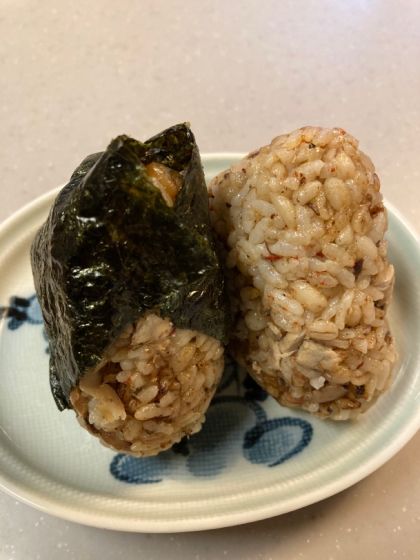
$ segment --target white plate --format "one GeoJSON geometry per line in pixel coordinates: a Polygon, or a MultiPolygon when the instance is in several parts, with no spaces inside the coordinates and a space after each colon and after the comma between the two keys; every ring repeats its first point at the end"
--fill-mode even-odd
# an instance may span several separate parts
{"type": "MultiPolygon", "coordinates": [[[[389,317],[400,355],[393,386],[364,417],[355,422],[337,423],[315,419],[306,414],[281,408],[269,397],[243,382],[242,374],[231,365],[221,394],[215,399],[202,432],[191,438],[187,445],[154,458],[137,460],[118,455],[106,449],[79,427],[72,411],[58,412],[49,390],[47,346],[34,293],[29,258],[29,248],[35,232],[44,220],[58,191],[54,191],[32,203],[10,219],[0,229],[0,304],[6,317],[0,321],[0,361],[1,365],[0,418],[0,485],[8,493],[30,505],[65,519],[94,526],[128,531],[167,532],[201,530],[250,522],[290,511],[323,499],[348,487],[374,471],[397,452],[415,433],[420,425],[420,360],[419,355],[420,312],[419,308],[420,246],[415,236],[394,209],[389,209],[389,256],[396,269],[397,283],[389,317]]],[[[216,154],[203,157],[208,179],[238,159],[238,154],[216,154]]]]}

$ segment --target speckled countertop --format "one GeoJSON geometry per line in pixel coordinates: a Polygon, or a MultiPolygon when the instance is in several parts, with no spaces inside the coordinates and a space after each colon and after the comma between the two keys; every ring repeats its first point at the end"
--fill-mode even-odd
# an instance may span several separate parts
{"type": "MultiPolygon", "coordinates": [[[[419,210],[420,61],[420,4],[407,0],[402,10],[395,1],[253,0],[215,0],[211,2],[147,0],[137,2],[97,0],[60,3],[49,0],[0,0],[0,221],[41,194],[65,182],[84,155],[101,150],[111,138],[122,132],[144,139],[177,122],[191,121],[201,152],[248,151],[270,141],[273,136],[304,125],[341,126],[356,136],[377,167],[384,194],[420,234],[419,210]]],[[[18,502],[4,493],[0,494],[0,559],[24,560],[65,558],[79,560],[99,558],[185,559],[208,560],[224,558],[235,560],[318,559],[329,560],[419,558],[420,530],[420,437],[418,433],[393,459],[369,477],[349,489],[319,503],[285,515],[252,524],[207,532],[166,535],[120,533],[90,528],[56,519],[18,502]]]]}

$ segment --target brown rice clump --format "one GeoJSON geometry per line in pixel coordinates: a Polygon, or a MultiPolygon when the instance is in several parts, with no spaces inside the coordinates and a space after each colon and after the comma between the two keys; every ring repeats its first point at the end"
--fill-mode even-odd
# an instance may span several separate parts
{"type": "Polygon", "coordinates": [[[210,186],[212,224],[221,242],[235,323],[230,340],[230,351],[259,384],[283,406],[301,408],[319,417],[340,420],[353,418],[366,411],[389,386],[396,353],[385,315],[391,298],[394,281],[394,268],[387,261],[387,242],[383,239],[387,226],[387,214],[383,204],[379,180],[371,160],[358,149],[358,141],[340,128],[329,129],[306,127],[278,137],[270,144],[250,154],[214,179],[210,186]]]}
{"type": "Polygon", "coordinates": [[[85,374],[78,386],[72,389],[71,401],[77,414],[79,423],[91,433],[99,438],[104,445],[112,449],[138,457],[154,455],[180,441],[183,436],[195,433],[201,429],[205,414],[223,371],[223,347],[218,340],[193,330],[176,329],[168,318],[161,318],[158,312],[149,312],[141,319],[127,328],[108,350],[100,364],[85,374]]]}

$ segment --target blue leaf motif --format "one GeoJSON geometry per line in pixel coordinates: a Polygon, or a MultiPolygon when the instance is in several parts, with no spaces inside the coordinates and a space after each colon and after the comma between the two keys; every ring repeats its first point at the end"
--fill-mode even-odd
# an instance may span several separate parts
{"type": "Polygon", "coordinates": [[[140,459],[127,455],[119,454],[115,456],[110,465],[110,471],[113,476],[120,481],[135,484],[148,484],[161,482],[164,477],[169,475],[174,466],[172,464],[173,454],[170,450],[153,457],[148,457],[140,459]]]}
{"type": "Polygon", "coordinates": [[[273,467],[282,463],[300,452],[310,443],[313,433],[313,428],[308,422],[299,418],[283,417],[285,418],[277,418],[259,423],[245,434],[243,450],[245,457],[251,462],[255,464],[268,464],[269,467],[273,467]]]}
{"type": "Polygon", "coordinates": [[[12,296],[9,300],[9,307],[0,307],[0,315],[9,320],[8,325],[9,330],[15,330],[21,327],[25,322],[36,325],[44,323],[40,306],[35,294],[28,298],[25,298],[17,296],[12,296]]]}
{"type": "Polygon", "coordinates": [[[234,463],[237,457],[241,452],[241,434],[253,424],[253,420],[243,402],[234,398],[224,397],[216,397],[212,406],[206,414],[206,420],[201,431],[189,440],[190,453],[187,462],[188,469],[194,476],[201,477],[216,476],[230,464],[234,463]]]}

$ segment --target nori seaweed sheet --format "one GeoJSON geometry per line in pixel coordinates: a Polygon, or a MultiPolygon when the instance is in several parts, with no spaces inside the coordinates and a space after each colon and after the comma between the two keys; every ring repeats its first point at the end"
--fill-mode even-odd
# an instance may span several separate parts
{"type": "Polygon", "coordinates": [[[73,174],[70,181],[57,196],[46,222],[38,232],[31,248],[32,267],[36,291],[41,307],[50,351],[50,382],[53,395],[59,409],[71,408],[70,391],[88,370],[99,363],[104,352],[129,324],[141,318],[147,310],[159,308],[163,317],[170,317],[176,327],[198,330],[222,341],[226,340],[230,321],[223,276],[215,251],[209,220],[208,196],[199,153],[193,134],[185,123],[170,128],[143,143],[124,135],[113,140],[106,151],[87,157],[73,174]],[[172,208],[168,207],[160,192],[149,179],[144,166],[153,161],[161,163],[181,173],[185,179],[172,208]]]}

